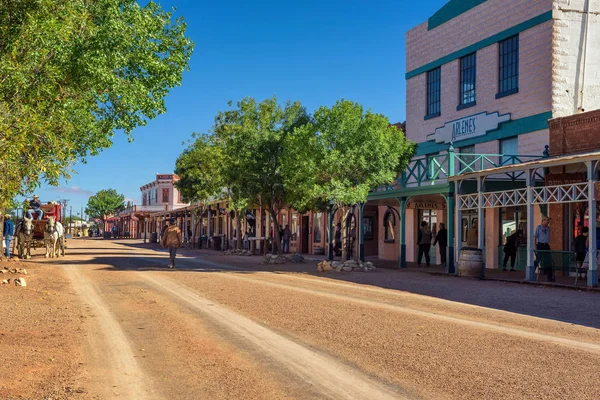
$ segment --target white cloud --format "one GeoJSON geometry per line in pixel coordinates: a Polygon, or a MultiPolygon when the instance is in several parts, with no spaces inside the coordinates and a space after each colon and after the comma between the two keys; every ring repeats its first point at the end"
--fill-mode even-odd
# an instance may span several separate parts
{"type": "Polygon", "coordinates": [[[90,196],[94,195],[95,193],[91,191],[83,189],[77,186],[73,186],[69,187],[51,187],[47,189],[50,191],[59,193],[72,194],[77,194],[81,195],[90,196]]]}

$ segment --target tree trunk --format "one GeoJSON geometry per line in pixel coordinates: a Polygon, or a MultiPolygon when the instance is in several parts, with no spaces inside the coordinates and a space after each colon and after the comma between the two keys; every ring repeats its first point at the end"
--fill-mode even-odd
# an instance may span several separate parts
{"type": "Polygon", "coordinates": [[[235,211],[236,225],[237,238],[236,239],[236,248],[239,250],[243,249],[242,248],[242,241],[241,228],[241,224],[240,211],[236,209],[235,211]]]}
{"type": "Polygon", "coordinates": [[[347,218],[349,210],[348,206],[342,206],[338,208],[339,212],[341,226],[342,242],[341,248],[342,254],[341,258],[343,261],[347,260],[348,255],[347,248],[348,234],[347,236],[348,231],[347,226],[347,218]]]}
{"type": "Polygon", "coordinates": [[[269,206],[269,212],[271,216],[273,224],[274,241],[273,244],[273,254],[280,254],[280,242],[281,244],[280,226],[277,219],[277,215],[271,206],[270,208],[269,206]]]}

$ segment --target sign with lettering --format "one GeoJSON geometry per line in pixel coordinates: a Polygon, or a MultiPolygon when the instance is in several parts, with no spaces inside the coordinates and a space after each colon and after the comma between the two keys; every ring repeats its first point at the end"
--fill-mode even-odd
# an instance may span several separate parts
{"type": "Polygon", "coordinates": [[[586,176],[584,173],[563,173],[555,174],[549,173],[545,175],[545,186],[555,186],[572,184],[585,182],[586,176]]]}
{"type": "Polygon", "coordinates": [[[423,202],[412,202],[408,203],[407,208],[416,209],[435,210],[446,209],[446,204],[443,202],[438,203],[434,202],[425,201],[423,202]]]}
{"type": "Polygon", "coordinates": [[[473,115],[446,123],[443,127],[437,128],[434,134],[427,136],[429,141],[435,140],[436,143],[445,143],[456,142],[485,135],[488,132],[498,129],[500,124],[511,120],[511,113],[502,115],[497,112],[491,113],[484,112],[482,113],[473,115]]]}
{"type": "Polygon", "coordinates": [[[594,185],[595,199],[593,200],[600,200],[600,182],[595,182],[594,185]]]}
{"type": "Polygon", "coordinates": [[[173,174],[170,174],[166,175],[157,175],[157,180],[172,180],[174,176],[173,174]]]}

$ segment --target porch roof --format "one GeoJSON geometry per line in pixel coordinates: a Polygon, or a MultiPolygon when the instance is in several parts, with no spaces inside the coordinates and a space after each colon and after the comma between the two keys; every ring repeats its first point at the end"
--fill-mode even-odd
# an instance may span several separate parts
{"type": "Polygon", "coordinates": [[[472,172],[467,172],[459,175],[451,176],[447,178],[450,181],[458,181],[485,176],[509,173],[540,168],[544,168],[574,164],[590,161],[600,161],[600,151],[595,152],[591,152],[561,156],[550,157],[548,158],[503,166],[472,172]]]}

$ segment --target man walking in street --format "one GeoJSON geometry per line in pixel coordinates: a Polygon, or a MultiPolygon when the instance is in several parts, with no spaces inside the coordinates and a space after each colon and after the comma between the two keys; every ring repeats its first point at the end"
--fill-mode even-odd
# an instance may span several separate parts
{"type": "Polygon", "coordinates": [[[10,257],[10,246],[14,232],[14,225],[12,220],[10,214],[5,214],[4,218],[3,231],[5,246],[5,255],[8,260],[10,257]]]}
{"type": "Polygon", "coordinates": [[[37,215],[37,220],[41,220],[44,214],[44,213],[41,209],[41,203],[38,196],[34,195],[32,200],[31,200],[29,204],[29,208],[27,211],[27,218],[32,219],[32,214],[34,211],[37,215]]]}
{"type": "Polygon", "coordinates": [[[433,246],[436,246],[436,244],[439,244],[439,250],[441,263],[445,266],[446,264],[446,259],[448,239],[448,232],[446,228],[444,223],[440,223],[440,228],[437,233],[433,246]]]}
{"type": "Polygon", "coordinates": [[[289,228],[289,225],[286,225],[282,232],[282,238],[283,244],[282,249],[283,253],[289,253],[289,248],[290,242],[291,232],[289,228]]]}
{"type": "Polygon", "coordinates": [[[534,237],[536,250],[538,250],[536,259],[537,259],[538,264],[541,263],[541,267],[546,271],[548,282],[555,282],[554,274],[553,273],[552,258],[550,252],[550,232],[549,221],[551,218],[543,215],[541,224],[535,229],[534,237]]]}
{"type": "Polygon", "coordinates": [[[177,225],[175,217],[169,220],[169,225],[166,229],[162,238],[161,242],[162,248],[169,248],[170,261],[169,268],[175,268],[175,261],[176,253],[177,249],[181,247],[182,239],[181,235],[181,231],[177,225]]]}
{"type": "Polygon", "coordinates": [[[422,221],[418,236],[418,244],[419,248],[418,257],[418,267],[422,266],[421,265],[421,261],[424,254],[425,255],[426,267],[430,267],[430,255],[429,253],[431,245],[432,233],[426,221],[422,221]]]}

